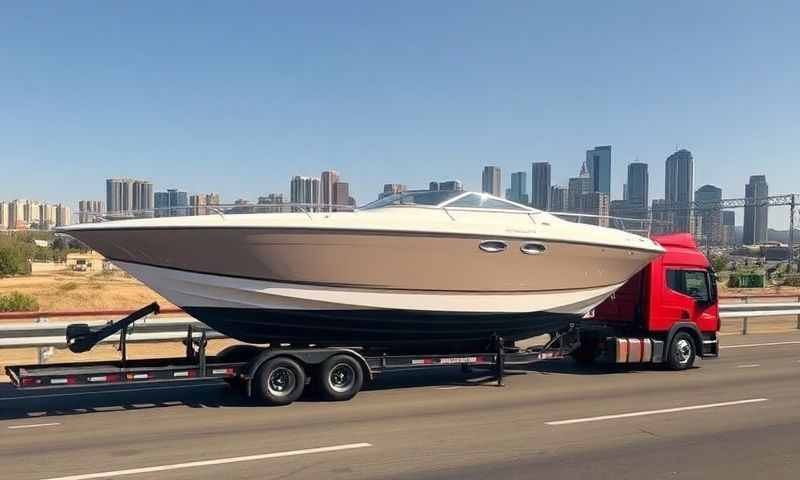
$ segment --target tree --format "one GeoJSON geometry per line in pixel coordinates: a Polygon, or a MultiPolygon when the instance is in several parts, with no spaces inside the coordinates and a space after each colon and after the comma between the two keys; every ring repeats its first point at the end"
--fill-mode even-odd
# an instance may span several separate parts
{"type": "Polygon", "coordinates": [[[730,257],[726,254],[720,254],[716,255],[711,255],[710,262],[714,271],[719,272],[728,270],[728,266],[730,265],[730,257]]]}
{"type": "Polygon", "coordinates": [[[0,276],[18,275],[27,273],[27,262],[25,256],[22,251],[14,246],[5,246],[0,248],[0,276]]]}

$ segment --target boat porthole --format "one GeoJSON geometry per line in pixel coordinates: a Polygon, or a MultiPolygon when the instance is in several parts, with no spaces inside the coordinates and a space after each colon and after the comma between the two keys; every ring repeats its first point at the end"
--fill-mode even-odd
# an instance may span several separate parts
{"type": "Polygon", "coordinates": [[[544,253],[546,250],[546,246],[542,244],[532,242],[528,242],[523,244],[520,248],[521,252],[527,255],[538,255],[544,253]]]}
{"type": "Polygon", "coordinates": [[[480,242],[479,247],[482,251],[489,253],[497,253],[505,251],[508,246],[506,242],[499,240],[487,240],[480,242]]]}

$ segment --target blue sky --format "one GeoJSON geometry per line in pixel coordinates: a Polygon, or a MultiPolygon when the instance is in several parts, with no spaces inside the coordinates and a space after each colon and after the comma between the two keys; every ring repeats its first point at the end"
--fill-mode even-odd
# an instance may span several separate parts
{"type": "MultiPolygon", "coordinates": [[[[324,169],[340,170],[360,204],[375,198],[383,183],[397,182],[420,188],[432,179],[460,178],[468,188],[480,188],[481,166],[492,163],[503,168],[505,188],[511,171],[530,170],[531,161],[551,161],[554,182],[563,183],[577,172],[588,147],[613,144],[612,197],[621,198],[626,165],[637,158],[651,164],[651,197],[663,195],[664,159],[678,146],[690,149],[695,157],[695,187],[711,182],[723,188],[725,197],[741,197],[750,174],[766,174],[773,193],[800,192],[800,61],[798,56],[800,5],[796,2],[681,1],[665,2],[404,1],[400,2],[70,2],[2,2],[0,21],[0,200],[20,197],[76,203],[78,199],[103,199],[105,177],[130,176],[153,180],[158,188],[177,187],[193,192],[219,191],[226,200],[288,190],[288,179],[294,174],[317,175],[324,169]]],[[[771,224],[785,226],[783,210],[773,210],[771,224]]]]}

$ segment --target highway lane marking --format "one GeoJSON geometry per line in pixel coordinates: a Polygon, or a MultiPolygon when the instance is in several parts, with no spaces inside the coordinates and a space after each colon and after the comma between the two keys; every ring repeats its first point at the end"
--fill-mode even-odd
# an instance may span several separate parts
{"type": "Polygon", "coordinates": [[[123,470],[84,474],[50,478],[42,480],[84,480],[150,473],[181,469],[236,463],[294,456],[357,449],[373,446],[369,443],[356,443],[324,447],[246,456],[225,458],[219,459],[139,468],[123,470]]]}
{"type": "Polygon", "coordinates": [[[436,387],[436,389],[441,390],[452,390],[459,389],[462,387],[458,386],[451,386],[447,387],[436,387]]]}
{"type": "Polygon", "coordinates": [[[756,398],[736,401],[716,403],[664,409],[626,413],[593,417],[564,420],[545,422],[546,425],[554,426],[567,425],[581,423],[601,421],[617,419],[662,414],[713,408],[740,405],[754,403],[764,402],[768,400],[767,398],[756,398]]]}
{"type": "Polygon", "coordinates": [[[11,430],[22,429],[27,429],[43,427],[54,426],[61,425],[61,423],[55,422],[50,423],[34,424],[28,424],[8,426],[7,428],[11,430]]]}
{"type": "Polygon", "coordinates": [[[784,341],[782,342],[774,342],[753,344],[731,345],[720,346],[719,348],[722,349],[747,348],[753,347],[768,346],[789,345],[800,344],[800,341],[784,341]]]}
{"type": "Polygon", "coordinates": [[[8,401],[62,397],[75,396],[82,396],[98,394],[119,393],[123,393],[128,392],[132,393],[165,390],[169,390],[191,388],[198,388],[214,386],[221,386],[223,383],[212,383],[189,385],[182,385],[144,388],[140,389],[116,389],[95,391],[83,392],[76,392],[52,394],[34,395],[24,395],[9,397],[1,397],[0,401],[8,401]]]}
{"type": "Polygon", "coordinates": [[[744,365],[739,365],[735,368],[752,368],[759,367],[762,365],[758,364],[742,364],[744,365]]]}

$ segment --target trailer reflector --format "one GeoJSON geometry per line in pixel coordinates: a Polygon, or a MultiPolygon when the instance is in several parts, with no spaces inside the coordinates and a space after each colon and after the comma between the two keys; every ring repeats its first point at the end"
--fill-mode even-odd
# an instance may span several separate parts
{"type": "Polygon", "coordinates": [[[119,377],[120,376],[113,374],[97,376],[92,376],[87,378],[88,381],[94,383],[113,382],[118,381],[119,377]]]}
{"type": "Polygon", "coordinates": [[[150,378],[150,374],[148,373],[138,373],[136,374],[132,373],[128,373],[126,378],[130,381],[139,380],[146,380],[150,378]]]}
{"type": "Polygon", "coordinates": [[[58,385],[75,384],[76,382],[76,378],[74,377],[69,377],[65,378],[51,378],[50,380],[50,384],[53,385],[58,385]]]}
{"type": "Polygon", "coordinates": [[[40,385],[42,384],[42,380],[38,378],[33,378],[27,377],[29,378],[22,378],[21,385],[24,386],[31,386],[40,385]]]}
{"type": "Polygon", "coordinates": [[[175,372],[173,373],[173,377],[178,378],[194,377],[195,375],[193,371],[189,370],[187,371],[181,371],[175,372]]]}
{"type": "Polygon", "coordinates": [[[212,375],[223,375],[230,376],[234,375],[235,372],[233,368],[226,368],[224,369],[212,369],[211,371],[212,375]]]}

